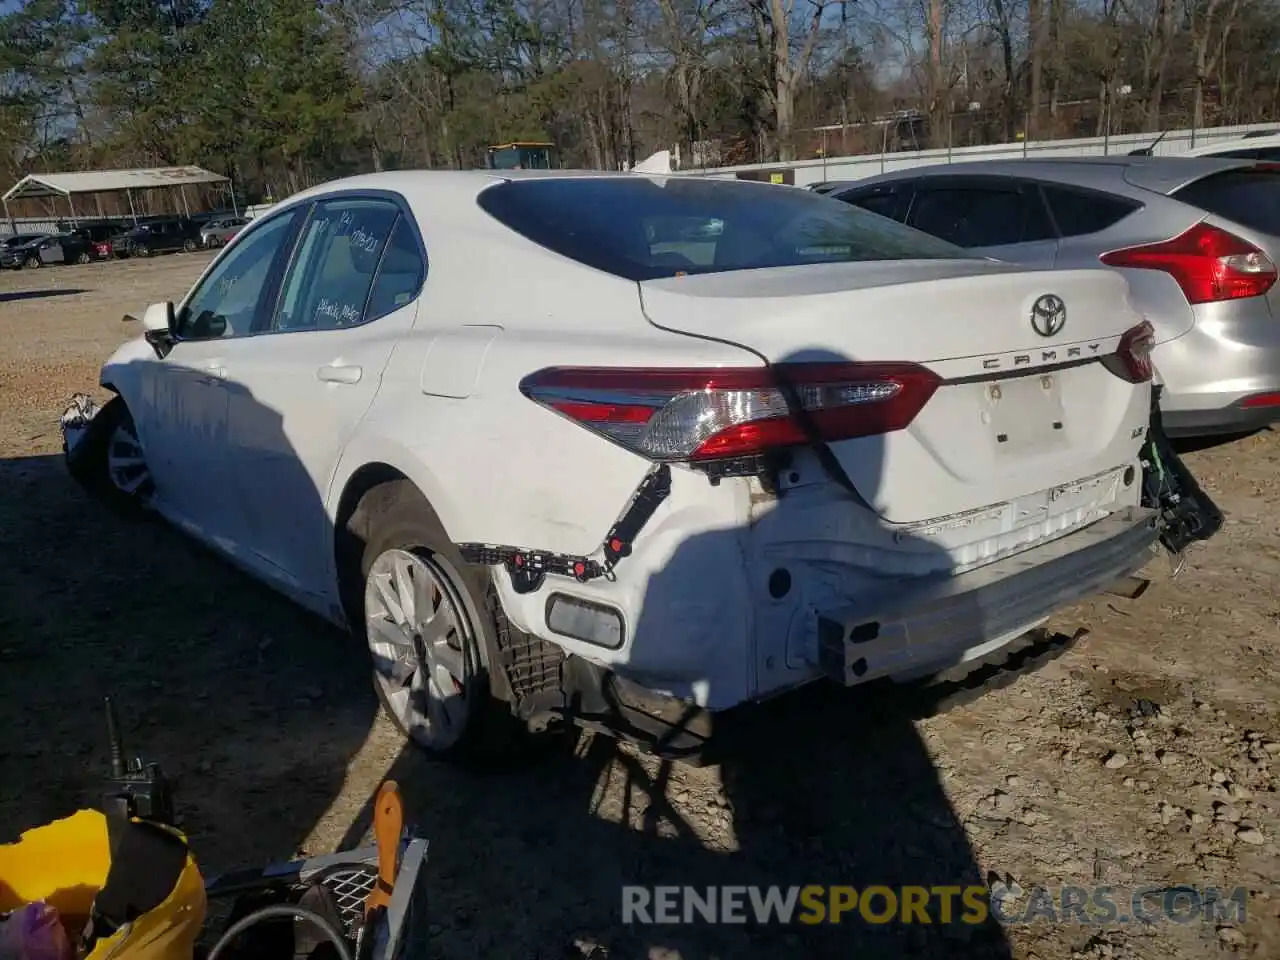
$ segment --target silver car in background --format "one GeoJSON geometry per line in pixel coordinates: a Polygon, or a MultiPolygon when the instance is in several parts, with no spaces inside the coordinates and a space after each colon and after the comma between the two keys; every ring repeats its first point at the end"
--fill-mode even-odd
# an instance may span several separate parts
{"type": "Polygon", "coordinates": [[[240,230],[249,223],[248,219],[239,217],[224,217],[208,221],[200,228],[200,243],[203,248],[215,248],[226,244],[240,230]]]}
{"type": "Polygon", "coordinates": [[[1280,296],[1276,264],[1280,257],[1280,166],[1246,158],[1120,157],[968,162],[909,169],[851,182],[822,184],[822,193],[892,218],[986,256],[1029,265],[1073,268],[1105,265],[1119,270],[1128,279],[1134,304],[1156,327],[1155,361],[1165,431],[1175,437],[1247,432],[1280,420],[1280,296]]]}

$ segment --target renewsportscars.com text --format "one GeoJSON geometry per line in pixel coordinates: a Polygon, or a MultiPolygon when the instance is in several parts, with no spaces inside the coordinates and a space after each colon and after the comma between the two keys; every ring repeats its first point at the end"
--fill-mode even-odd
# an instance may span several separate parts
{"type": "Polygon", "coordinates": [[[1125,888],[1106,886],[1035,887],[1021,897],[994,896],[985,885],[866,887],[809,885],[788,887],[726,886],[713,887],[631,886],[622,887],[622,919],[624,923],[653,924],[837,924],[843,922],[941,924],[960,923],[978,925],[992,920],[1004,924],[1047,922],[1098,925],[1161,922],[1244,922],[1248,894],[1242,886],[1225,892],[1216,887],[1152,886],[1125,888]]]}

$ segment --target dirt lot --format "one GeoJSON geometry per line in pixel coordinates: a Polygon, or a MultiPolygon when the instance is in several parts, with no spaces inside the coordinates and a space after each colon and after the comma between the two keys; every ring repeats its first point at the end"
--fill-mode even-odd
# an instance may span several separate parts
{"type": "Polygon", "coordinates": [[[368,794],[389,771],[402,783],[413,819],[431,837],[432,955],[447,958],[898,956],[1132,957],[1279,956],[1280,807],[1273,771],[1280,760],[1276,647],[1280,634],[1280,434],[1267,433],[1187,454],[1189,463],[1229,515],[1228,527],[1170,582],[1163,558],[1151,565],[1158,582],[1137,602],[1106,598],[1062,613],[1057,629],[1090,628],[1090,638],[1043,669],[970,705],[927,719],[838,699],[818,709],[781,705],[769,733],[712,768],[671,766],[587,736],[504,776],[463,773],[408,752],[375,707],[360,649],[168,530],[116,519],[81,494],[62,469],[57,417],[71,392],[95,388],[98,364],[138,327],[120,316],[181,293],[207,262],[205,254],[0,275],[0,836],[95,802],[106,759],[100,709],[103,694],[116,695],[133,742],[177,774],[185,824],[207,869],[267,861],[362,840],[368,794]],[[986,880],[993,873],[1022,887],[1024,907],[1034,885],[1246,887],[1251,893],[1245,922],[1049,923],[995,927],[623,927],[620,883],[945,884],[986,880]]]}

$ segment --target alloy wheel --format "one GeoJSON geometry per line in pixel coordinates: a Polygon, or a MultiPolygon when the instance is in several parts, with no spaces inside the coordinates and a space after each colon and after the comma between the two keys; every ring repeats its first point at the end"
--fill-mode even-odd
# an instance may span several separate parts
{"type": "Polygon", "coordinates": [[[472,706],[468,699],[475,672],[473,652],[476,648],[473,631],[457,588],[456,573],[438,556],[398,548],[385,551],[374,560],[365,582],[365,627],[378,683],[386,706],[402,728],[429,750],[444,751],[457,744],[465,733],[472,706]]]}
{"type": "Polygon", "coordinates": [[[145,498],[152,488],[152,480],[134,424],[127,417],[115,426],[107,443],[106,455],[107,475],[112,486],[119,492],[128,496],[145,498]]]}

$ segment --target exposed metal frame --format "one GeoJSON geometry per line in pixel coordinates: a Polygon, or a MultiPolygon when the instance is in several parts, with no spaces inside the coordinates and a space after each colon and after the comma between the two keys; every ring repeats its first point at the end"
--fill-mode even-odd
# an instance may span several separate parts
{"type": "Polygon", "coordinates": [[[184,186],[200,184],[231,184],[230,178],[195,166],[31,174],[22,178],[0,197],[10,229],[15,229],[15,222],[8,205],[11,200],[55,200],[60,197],[66,198],[73,223],[77,220],[73,197],[78,194],[126,193],[133,221],[137,224],[138,216],[133,194],[136,190],[177,188],[185,211],[190,217],[190,210],[184,186]]]}

